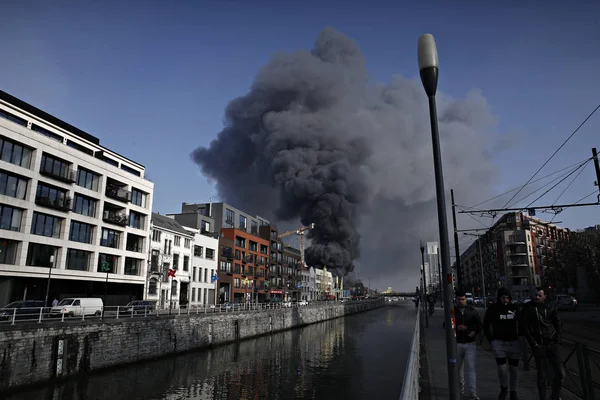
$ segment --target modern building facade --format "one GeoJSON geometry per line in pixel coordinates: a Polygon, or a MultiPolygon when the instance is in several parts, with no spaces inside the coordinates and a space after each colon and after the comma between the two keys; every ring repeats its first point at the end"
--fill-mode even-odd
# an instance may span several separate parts
{"type": "Polygon", "coordinates": [[[499,287],[507,287],[511,292],[514,299],[520,299],[532,296],[536,286],[545,285],[545,270],[557,262],[561,247],[571,239],[571,231],[520,212],[506,213],[485,233],[480,236],[461,256],[462,281],[460,284],[466,291],[472,291],[476,296],[482,294],[484,286],[487,295],[493,295],[499,287]]]}
{"type": "Polygon", "coordinates": [[[23,298],[45,300],[47,283],[51,282],[47,302],[69,296],[104,296],[106,305],[126,304],[129,300],[143,298],[146,278],[148,243],[154,184],[144,178],[145,167],[100,145],[99,139],[0,90],[0,235],[0,303],[5,304],[10,301],[23,298]]]}
{"type": "Polygon", "coordinates": [[[216,304],[216,299],[215,295],[218,283],[218,280],[214,280],[213,277],[217,276],[219,256],[215,256],[215,251],[219,250],[219,240],[216,234],[192,228],[184,227],[185,229],[194,233],[193,252],[193,263],[190,287],[190,303],[192,306],[209,305],[216,304]]]}

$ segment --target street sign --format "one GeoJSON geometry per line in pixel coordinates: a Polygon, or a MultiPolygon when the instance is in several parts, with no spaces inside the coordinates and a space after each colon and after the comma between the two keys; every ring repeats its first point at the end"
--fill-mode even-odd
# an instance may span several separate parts
{"type": "Polygon", "coordinates": [[[111,268],[110,269],[110,265],[105,259],[101,264],[101,271],[104,272],[110,272],[111,268]]]}

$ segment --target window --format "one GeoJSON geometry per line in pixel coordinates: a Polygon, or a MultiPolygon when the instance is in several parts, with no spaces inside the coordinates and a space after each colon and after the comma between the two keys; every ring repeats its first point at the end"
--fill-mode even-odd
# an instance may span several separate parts
{"type": "Polygon", "coordinates": [[[78,214],[90,217],[96,217],[96,211],[97,201],[91,198],[79,194],[75,194],[75,198],[74,198],[72,211],[78,214]]]}
{"type": "Polygon", "coordinates": [[[178,281],[174,280],[172,280],[171,287],[171,298],[172,298],[178,295],[178,281]]]}
{"type": "Polygon", "coordinates": [[[241,287],[241,283],[239,278],[234,278],[234,286],[235,288],[239,288],[241,287]]]}
{"type": "Polygon", "coordinates": [[[171,255],[172,243],[172,241],[167,239],[165,239],[164,242],[164,250],[163,252],[167,255],[171,255]]]}
{"type": "Polygon", "coordinates": [[[27,127],[27,120],[24,119],[6,111],[0,109],[0,118],[2,118],[10,121],[25,127],[27,127]]]}
{"type": "Polygon", "coordinates": [[[191,239],[187,238],[185,238],[184,241],[184,247],[188,249],[191,247],[191,239]]]}
{"type": "Polygon", "coordinates": [[[179,268],[179,254],[174,254],[173,257],[173,269],[178,270],[179,268]]]}
{"type": "Polygon", "coordinates": [[[89,270],[90,261],[92,253],[86,251],[74,249],[68,249],[67,252],[66,269],[72,270],[87,271],[89,270]]]}
{"type": "Polygon", "coordinates": [[[0,194],[12,197],[19,199],[25,199],[27,188],[28,180],[15,175],[8,172],[0,171],[0,194]]]}
{"type": "Polygon", "coordinates": [[[114,248],[117,249],[119,248],[121,232],[105,228],[102,228],[102,233],[100,243],[101,246],[114,248]]]}
{"type": "Polygon", "coordinates": [[[39,235],[49,237],[60,238],[61,230],[62,219],[51,215],[34,212],[32,221],[31,230],[31,234],[39,235]]]}
{"type": "Polygon", "coordinates": [[[0,264],[16,265],[16,256],[19,244],[19,242],[6,239],[0,240],[0,264]]]}
{"type": "Polygon", "coordinates": [[[116,273],[118,264],[119,257],[112,255],[100,253],[98,259],[97,272],[108,273],[116,273]]]}
{"type": "Polygon", "coordinates": [[[149,283],[148,294],[151,295],[156,295],[157,293],[157,282],[155,279],[151,279],[149,283]]]}
{"type": "Polygon", "coordinates": [[[31,129],[36,132],[47,137],[62,143],[64,138],[61,136],[47,129],[42,127],[35,124],[32,124],[31,129]]]}
{"type": "Polygon", "coordinates": [[[151,257],[151,272],[159,272],[159,251],[157,250],[152,250],[151,257]]]}
{"type": "Polygon", "coordinates": [[[32,156],[32,151],[31,149],[11,140],[6,138],[0,137],[0,159],[3,161],[26,168],[30,168],[30,164],[32,156]]]}
{"type": "Polygon", "coordinates": [[[234,228],[235,220],[235,215],[234,211],[230,210],[231,209],[226,209],[225,224],[225,228],[234,228]]]}
{"type": "Polygon", "coordinates": [[[140,274],[140,270],[141,260],[133,258],[127,257],[125,259],[124,274],[127,275],[132,275],[136,276],[140,274]]]}
{"type": "Polygon", "coordinates": [[[137,177],[141,176],[141,172],[124,164],[121,164],[121,169],[134,175],[139,176],[137,177]]]}
{"type": "Polygon", "coordinates": [[[17,208],[12,207],[3,205],[0,205],[0,229],[15,231],[20,231],[22,218],[22,210],[17,208]]]}
{"type": "Polygon", "coordinates": [[[214,249],[206,248],[206,258],[212,260],[214,259],[214,255],[215,251],[214,249]]]}
{"type": "Polygon", "coordinates": [[[67,146],[82,152],[91,156],[93,156],[95,152],[91,149],[76,142],[69,139],[67,139],[67,146]]]}
{"type": "Polygon", "coordinates": [[[247,226],[247,220],[245,216],[241,215],[239,215],[239,229],[244,230],[246,230],[247,226]]]}
{"type": "Polygon", "coordinates": [[[51,176],[60,180],[69,182],[76,181],[73,171],[70,166],[71,164],[63,160],[61,160],[46,153],[43,153],[41,162],[40,167],[40,173],[51,176]]]}
{"type": "Polygon", "coordinates": [[[193,267],[192,281],[194,282],[197,281],[197,267],[193,267]]]}
{"type": "Polygon", "coordinates": [[[219,268],[220,272],[225,273],[232,273],[232,263],[229,261],[221,261],[220,264],[219,268]]]}
{"type": "Polygon", "coordinates": [[[159,242],[161,241],[161,231],[154,229],[152,232],[152,241],[159,242]]]}
{"type": "Polygon", "coordinates": [[[208,275],[208,270],[207,267],[204,271],[204,281],[205,283],[209,282],[208,280],[207,273],[208,275]]]}
{"type": "Polygon", "coordinates": [[[71,207],[71,200],[68,196],[68,192],[66,190],[51,186],[42,183],[38,183],[36,194],[35,202],[40,205],[51,208],[68,211],[71,207]]]}
{"type": "Polygon", "coordinates": [[[201,246],[196,246],[195,244],[194,249],[194,256],[197,257],[203,257],[203,247],[201,246]]]}
{"type": "Polygon", "coordinates": [[[196,301],[196,288],[192,288],[192,297],[191,301],[194,302],[196,301]]]}
{"type": "Polygon", "coordinates": [[[253,241],[249,241],[249,250],[254,252],[258,252],[258,245],[257,243],[253,241]]]}
{"type": "Polygon", "coordinates": [[[184,256],[183,263],[183,271],[189,271],[189,256],[184,256]]]}
{"type": "Polygon", "coordinates": [[[132,187],[131,202],[131,203],[141,207],[146,207],[146,199],[147,194],[137,189],[133,188],[132,187]]]}
{"type": "Polygon", "coordinates": [[[142,236],[135,235],[131,233],[127,233],[126,244],[126,250],[129,251],[139,252],[143,252],[143,249],[144,237],[142,236]]]}
{"type": "Polygon", "coordinates": [[[210,228],[211,230],[210,223],[206,221],[201,221],[201,233],[210,233],[210,228]]]}
{"type": "Polygon", "coordinates": [[[57,251],[56,247],[43,244],[33,243],[29,243],[26,262],[26,265],[31,266],[35,266],[48,268],[53,267],[54,269],[57,265],[52,265],[51,261],[51,257],[55,258],[53,259],[54,263],[56,263],[57,251]]]}
{"type": "Polygon", "coordinates": [[[181,236],[177,236],[177,234],[174,238],[174,245],[179,247],[180,245],[181,247],[181,236]]]}
{"type": "Polygon", "coordinates": [[[85,223],[75,221],[71,221],[71,225],[69,235],[69,240],[82,243],[86,243],[90,244],[92,242],[93,226],[85,223]]]}
{"type": "Polygon", "coordinates": [[[246,239],[239,236],[236,236],[235,239],[235,246],[238,247],[242,248],[246,248],[246,239]]]}
{"type": "Polygon", "coordinates": [[[144,215],[141,214],[134,211],[130,211],[129,218],[129,226],[138,229],[144,229],[144,215]]]}
{"type": "Polygon", "coordinates": [[[258,234],[258,225],[257,221],[253,220],[251,222],[251,233],[254,234],[258,234]]]}
{"type": "Polygon", "coordinates": [[[76,184],[81,187],[94,191],[98,191],[99,182],[100,178],[100,175],[80,167],[79,166],[77,173],[77,177],[76,184]]]}

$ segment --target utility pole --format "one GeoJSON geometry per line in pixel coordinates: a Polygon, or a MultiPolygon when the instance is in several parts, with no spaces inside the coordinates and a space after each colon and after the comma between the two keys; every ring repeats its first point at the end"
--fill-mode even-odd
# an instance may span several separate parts
{"type": "Polygon", "coordinates": [[[437,258],[438,274],[439,282],[439,286],[438,291],[440,299],[441,307],[443,310],[443,304],[442,285],[441,267],[440,256],[439,252],[438,250],[437,258]]]}
{"type": "MultiPolygon", "coordinates": [[[[596,186],[598,186],[599,194],[600,192],[600,166],[598,157],[597,150],[596,148],[592,148],[593,160],[594,165],[596,174],[596,186]]],[[[599,202],[600,200],[600,193],[599,195],[599,202]]]]}
{"type": "Polygon", "coordinates": [[[456,261],[456,287],[459,288],[462,283],[462,278],[460,260],[460,254],[458,232],[457,227],[456,212],[456,208],[453,189],[451,189],[451,196],[452,210],[453,220],[454,238],[454,242],[456,261]]]}

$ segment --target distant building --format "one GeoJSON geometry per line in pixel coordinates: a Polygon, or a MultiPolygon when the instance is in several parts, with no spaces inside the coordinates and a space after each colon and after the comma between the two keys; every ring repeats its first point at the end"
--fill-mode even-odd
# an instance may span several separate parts
{"type": "Polygon", "coordinates": [[[569,230],[519,212],[512,212],[504,215],[485,233],[466,249],[461,255],[460,263],[462,280],[459,284],[467,291],[472,291],[475,296],[482,295],[483,287],[479,249],[481,249],[481,259],[483,263],[483,274],[486,294],[492,297],[499,287],[506,287],[511,291],[513,298],[520,299],[532,296],[535,287],[545,283],[545,269],[556,264],[558,250],[570,240],[571,234],[569,230]]]}
{"type": "Polygon", "coordinates": [[[144,166],[102,146],[99,139],[0,90],[0,212],[1,216],[0,267],[0,306],[17,299],[45,299],[49,272],[52,267],[48,302],[70,296],[85,296],[104,297],[106,305],[124,305],[131,300],[144,297],[148,256],[150,224],[154,184],[146,179],[144,166]]]}

